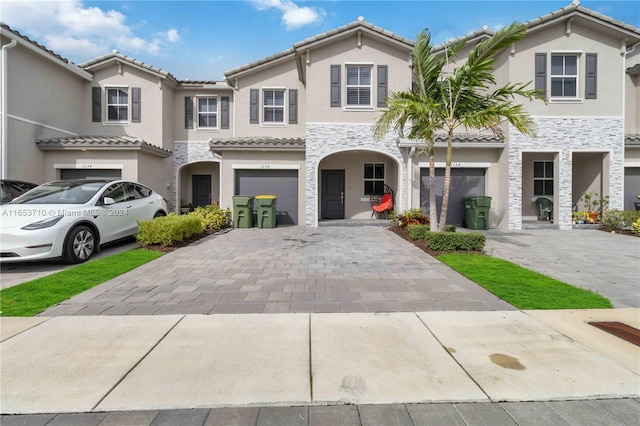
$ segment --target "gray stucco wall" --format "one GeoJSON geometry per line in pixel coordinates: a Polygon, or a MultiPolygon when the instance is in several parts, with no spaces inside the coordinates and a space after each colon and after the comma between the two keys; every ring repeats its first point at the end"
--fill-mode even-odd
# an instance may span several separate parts
{"type": "Polygon", "coordinates": [[[573,152],[597,152],[608,153],[608,158],[610,209],[622,209],[623,189],[624,142],[623,121],[621,117],[534,117],[536,137],[532,138],[522,135],[510,125],[509,132],[509,230],[522,230],[522,152],[556,152],[558,169],[554,177],[558,180],[558,192],[555,196],[556,203],[554,211],[555,221],[561,229],[571,229],[572,197],[572,171],[573,167],[572,156],[573,152]]]}
{"type": "Polygon", "coordinates": [[[343,151],[354,150],[368,150],[378,152],[387,155],[398,163],[398,189],[396,193],[396,201],[399,210],[406,210],[406,181],[407,177],[406,162],[403,157],[401,149],[397,146],[396,137],[392,132],[381,141],[374,140],[372,126],[369,124],[307,123],[306,130],[306,226],[318,226],[318,167],[321,160],[328,155],[343,151]]]}

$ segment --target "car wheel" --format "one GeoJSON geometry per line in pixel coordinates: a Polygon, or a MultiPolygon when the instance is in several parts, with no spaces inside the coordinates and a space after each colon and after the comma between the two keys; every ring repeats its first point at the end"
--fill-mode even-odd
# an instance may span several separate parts
{"type": "Polygon", "coordinates": [[[154,218],[166,216],[166,213],[163,211],[159,211],[155,213],[154,218]]]}
{"type": "Polygon", "coordinates": [[[67,263],[79,263],[84,262],[90,258],[95,251],[96,245],[96,238],[93,230],[86,226],[79,226],[72,229],[66,237],[64,248],[64,261],[67,263]]]}

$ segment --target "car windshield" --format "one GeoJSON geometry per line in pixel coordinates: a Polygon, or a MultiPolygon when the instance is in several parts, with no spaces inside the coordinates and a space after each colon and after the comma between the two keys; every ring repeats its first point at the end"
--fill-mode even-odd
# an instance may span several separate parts
{"type": "Polygon", "coordinates": [[[29,191],[12,201],[11,204],[84,204],[90,200],[101,188],[103,188],[106,182],[102,181],[78,182],[70,182],[61,181],[57,182],[53,182],[41,185],[29,191]]]}

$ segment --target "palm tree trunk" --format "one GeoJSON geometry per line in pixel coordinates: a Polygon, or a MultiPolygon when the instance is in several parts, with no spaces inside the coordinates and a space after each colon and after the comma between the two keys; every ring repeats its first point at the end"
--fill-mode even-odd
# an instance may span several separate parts
{"type": "Polygon", "coordinates": [[[444,185],[443,196],[440,219],[439,226],[439,231],[444,231],[446,224],[450,189],[451,173],[452,150],[453,130],[448,130],[448,141],[445,168],[444,185]]]}
{"type": "Polygon", "coordinates": [[[437,216],[436,195],[435,180],[436,182],[435,169],[434,150],[433,147],[429,150],[429,200],[430,222],[430,231],[438,231],[437,222],[437,216]]]}

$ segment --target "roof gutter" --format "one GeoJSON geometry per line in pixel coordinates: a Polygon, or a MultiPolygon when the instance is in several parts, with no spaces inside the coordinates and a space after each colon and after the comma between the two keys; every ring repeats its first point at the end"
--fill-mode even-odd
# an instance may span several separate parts
{"type": "Polygon", "coordinates": [[[7,156],[8,150],[8,132],[7,127],[8,119],[7,121],[8,113],[7,109],[8,103],[8,96],[7,92],[8,88],[8,77],[7,72],[8,68],[7,63],[8,50],[16,46],[17,44],[17,39],[12,39],[10,43],[2,46],[2,95],[1,100],[2,118],[1,146],[2,163],[1,170],[1,178],[6,180],[8,173],[7,174],[8,160],[7,156]]]}

